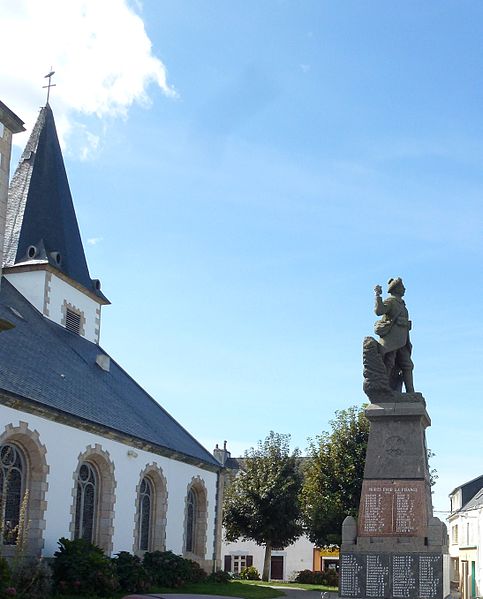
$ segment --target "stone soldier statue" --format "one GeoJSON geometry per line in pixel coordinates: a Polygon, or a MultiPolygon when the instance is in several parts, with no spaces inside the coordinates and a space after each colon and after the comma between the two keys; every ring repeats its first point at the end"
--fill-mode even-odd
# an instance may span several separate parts
{"type": "Polygon", "coordinates": [[[389,296],[383,301],[381,297],[382,289],[378,284],[375,288],[375,314],[383,317],[375,323],[375,332],[379,337],[380,350],[382,354],[389,382],[391,388],[397,391],[401,390],[403,381],[407,393],[414,393],[413,378],[413,363],[411,357],[412,346],[410,342],[409,334],[411,323],[403,297],[406,290],[400,277],[388,280],[388,290],[389,296]]]}

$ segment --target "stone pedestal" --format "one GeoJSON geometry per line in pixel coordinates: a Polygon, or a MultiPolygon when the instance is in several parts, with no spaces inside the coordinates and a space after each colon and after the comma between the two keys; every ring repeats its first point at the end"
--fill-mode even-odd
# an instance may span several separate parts
{"type": "Polygon", "coordinates": [[[433,517],[425,431],[430,422],[422,394],[399,394],[400,401],[372,404],[365,411],[371,424],[360,504],[358,521],[348,516],[343,523],[341,552],[339,593],[341,597],[353,598],[404,599],[443,599],[450,591],[443,582],[443,557],[447,552],[446,526],[437,518],[433,517]]]}

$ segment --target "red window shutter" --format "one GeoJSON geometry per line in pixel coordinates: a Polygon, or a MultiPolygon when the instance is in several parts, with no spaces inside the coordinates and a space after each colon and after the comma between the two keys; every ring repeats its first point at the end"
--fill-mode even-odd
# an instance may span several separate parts
{"type": "Polygon", "coordinates": [[[249,567],[253,565],[253,556],[249,555],[247,555],[246,558],[246,563],[247,567],[249,567]]]}
{"type": "Polygon", "coordinates": [[[232,558],[230,555],[226,555],[224,558],[224,571],[226,572],[230,572],[232,569],[232,558]]]}

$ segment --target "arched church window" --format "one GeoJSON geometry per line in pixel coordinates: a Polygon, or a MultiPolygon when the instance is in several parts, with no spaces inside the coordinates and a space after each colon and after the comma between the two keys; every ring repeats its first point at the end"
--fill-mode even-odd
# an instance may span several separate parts
{"type": "Polygon", "coordinates": [[[23,498],[25,491],[25,479],[26,473],[24,456],[21,451],[16,445],[10,444],[2,444],[0,448],[0,520],[3,545],[15,545],[18,538],[21,516],[23,498]]]}
{"type": "Polygon", "coordinates": [[[139,538],[139,550],[144,551],[148,551],[150,546],[152,525],[152,517],[154,497],[154,493],[153,486],[149,478],[145,477],[142,480],[140,487],[138,524],[139,538]]]}
{"type": "Polygon", "coordinates": [[[191,488],[188,493],[187,502],[186,536],[186,552],[194,552],[195,544],[196,525],[197,509],[197,500],[196,495],[193,489],[191,488]]]}
{"type": "Polygon", "coordinates": [[[81,538],[93,543],[95,539],[97,513],[98,475],[92,464],[84,461],[80,466],[77,478],[75,517],[74,538],[81,538]]]}

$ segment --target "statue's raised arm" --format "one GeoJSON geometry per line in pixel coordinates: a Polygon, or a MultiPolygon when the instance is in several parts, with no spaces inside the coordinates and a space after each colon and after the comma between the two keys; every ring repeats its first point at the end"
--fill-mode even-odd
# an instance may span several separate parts
{"type": "Polygon", "coordinates": [[[382,316],[374,325],[375,333],[378,337],[377,341],[371,337],[366,338],[364,342],[364,388],[368,396],[371,389],[378,387],[382,393],[385,387],[388,393],[392,391],[401,392],[403,382],[406,393],[414,393],[413,378],[413,363],[411,357],[412,348],[409,335],[411,323],[404,299],[405,289],[402,278],[388,279],[388,296],[383,301],[381,285],[376,285],[374,289],[375,297],[374,311],[377,316],[382,316]]]}

